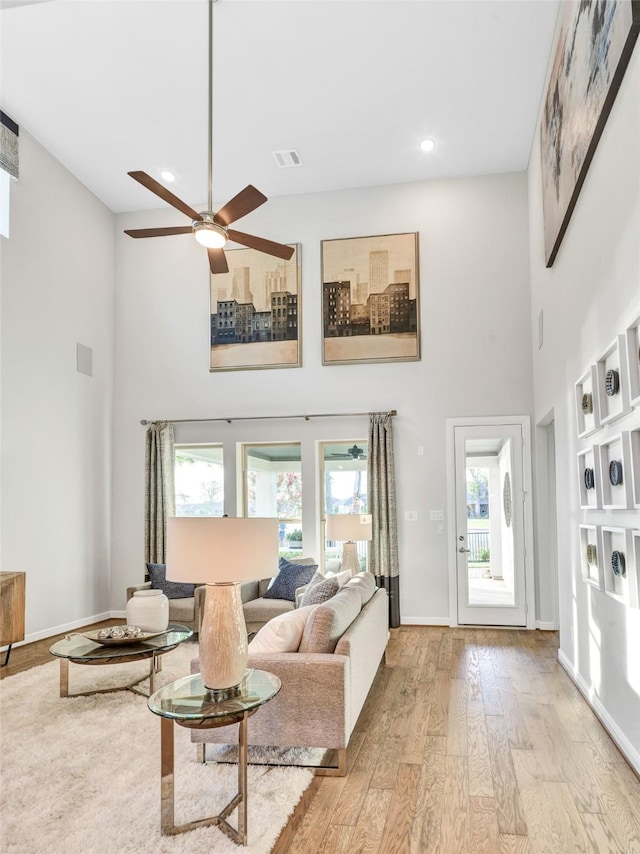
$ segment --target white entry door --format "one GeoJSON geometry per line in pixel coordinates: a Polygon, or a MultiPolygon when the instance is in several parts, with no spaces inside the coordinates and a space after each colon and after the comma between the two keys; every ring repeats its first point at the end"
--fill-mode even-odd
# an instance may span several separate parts
{"type": "Polygon", "coordinates": [[[523,437],[522,424],[504,423],[478,426],[454,426],[455,547],[457,594],[457,622],[462,625],[527,626],[525,570],[525,523],[523,437]]]}

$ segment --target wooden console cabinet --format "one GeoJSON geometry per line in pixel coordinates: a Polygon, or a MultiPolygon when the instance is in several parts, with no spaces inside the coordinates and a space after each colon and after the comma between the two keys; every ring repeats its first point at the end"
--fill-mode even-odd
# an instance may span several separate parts
{"type": "Polygon", "coordinates": [[[26,574],[22,572],[0,572],[0,646],[9,645],[3,666],[8,663],[12,644],[25,639],[25,582],[26,574]]]}

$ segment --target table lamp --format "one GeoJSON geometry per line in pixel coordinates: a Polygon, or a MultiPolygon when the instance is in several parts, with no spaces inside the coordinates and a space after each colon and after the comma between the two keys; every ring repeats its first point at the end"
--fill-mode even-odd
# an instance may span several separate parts
{"type": "Polygon", "coordinates": [[[278,520],[273,518],[172,517],[167,520],[166,575],[168,580],[206,585],[205,599],[199,634],[201,675],[205,687],[212,691],[216,700],[228,699],[239,694],[239,684],[245,675],[247,663],[247,635],[239,583],[264,577],[278,564],[278,520]]]}
{"type": "Polygon", "coordinates": [[[344,541],[341,570],[349,570],[353,576],[360,571],[360,567],[357,552],[356,541],[368,541],[372,539],[372,516],[368,514],[332,514],[326,516],[326,539],[332,541],[344,541]]]}

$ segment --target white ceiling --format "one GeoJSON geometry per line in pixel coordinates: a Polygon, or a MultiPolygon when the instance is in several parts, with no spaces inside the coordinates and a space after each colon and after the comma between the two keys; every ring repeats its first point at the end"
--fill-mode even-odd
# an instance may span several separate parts
{"type": "MultiPolygon", "coordinates": [[[[218,206],[250,182],[269,196],[525,170],[527,165],[558,12],[559,0],[308,0],[220,0],[214,6],[214,198],[218,206]],[[271,151],[297,147],[304,163],[301,168],[279,169],[271,151]],[[426,136],[435,138],[438,147],[429,155],[418,150],[418,142],[426,136]]],[[[140,169],[159,179],[160,169],[170,169],[178,177],[171,190],[200,210],[207,197],[207,0],[55,0],[25,3],[0,2],[0,102],[3,110],[34,136],[114,212],[158,208],[163,203],[125,174],[140,169]]]]}

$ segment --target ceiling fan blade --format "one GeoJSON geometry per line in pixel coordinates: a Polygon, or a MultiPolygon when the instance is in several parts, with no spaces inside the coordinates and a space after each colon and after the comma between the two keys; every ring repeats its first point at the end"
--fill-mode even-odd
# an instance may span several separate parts
{"type": "Polygon", "coordinates": [[[296,250],[292,247],[231,229],[228,229],[228,235],[229,239],[258,251],[284,259],[289,260],[293,255],[296,250]]]}
{"type": "Polygon", "coordinates": [[[127,174],[153,193],[172,206],[186,215],[193,220],[201,220],[202,216],[158,182],[142,171],[132,171],[127,174]]]}
{"type": "Polygon", "coordinates": [[[223,249],[211,249],[207,249],[209,260],[211,273],[216,274],[229,272],[229,270],[225,254],[223,249]]]}
{"type": "Polygon", "coordinates": [[[253,186],[248,185],[234,197],[221,209],[215,214],[214,221],[218,223],[226,226],[248,214],[267,201],[267,197],[253,186]]]}
{"type": "Polygon", "coordinates": [[[177,227],[155,228],[135,229],[125,230],[124,233],[134,238],[143,238],[165,236],[191,233],[193,230],[192,226],[179,226],[177,227]]]}

